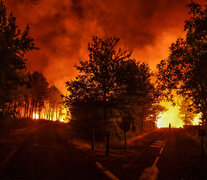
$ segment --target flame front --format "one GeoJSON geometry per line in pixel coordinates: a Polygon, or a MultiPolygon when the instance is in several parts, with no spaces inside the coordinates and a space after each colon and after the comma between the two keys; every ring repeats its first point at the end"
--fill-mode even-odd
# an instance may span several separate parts
{"type": "Polygon", "coordinates": [[[179,116],[179,108],[181,107],[174,105],[176,106],[171,105],[173,104],[169,102],[161,102],[160,104],[166,108],[167,110],[167,111],[160,113],[157,118],[158,119],[157,122],[157,126],[158,128],[169,127],[169,124],[171,124],[171,127],[178,128],[183,127],[184,123],[180,117],[179,116]]]}
{"type": "Polygon", "coordinates": [[[194,125],[200,125],[201,121],[202,114],[200,113],[198,114],[194,117],[193,124],[194,125]]]}
{"type": "MultiPolygon", "coordinates": [[[[168,102],[161,102],[160,104],[166,108],[168,110],[163,112],[162,112],[158,115],[157,120],[157,126],[158,128],[162,128],[169,127],[169,124],[171,124],[171,127],[176,128],[182,128],[185,124],[182,119],[180,115],[180,107],[177,105],[172,105],[172,103],[168,102]]],[[[196,125],[196,126],[200,124],[201,122],[201,118],[202,114],[200,112],[199,114],[195,114],[194,118],[192,120],[192,125],[196,125]]]]}
{"type": "Polygon", "coordinates": [[[32,115],[33,119],[39,119],[39,115],[37,113],[33,112],[33,117],[32,115]]]}
{"type": "Polygon", "coordinates": [[[60,112],[48,113],[45,111],[44,111],[40,113],[40,117],[39,118],[39,113],[37,113],[33,112],[32,115],[32,119],[42,119],[54,121],[58,121],[66,123],[69,122],[68,119],[69,117],[67,115],[67,111],[64,107],[61,112],[60,114],[60,112]]]}

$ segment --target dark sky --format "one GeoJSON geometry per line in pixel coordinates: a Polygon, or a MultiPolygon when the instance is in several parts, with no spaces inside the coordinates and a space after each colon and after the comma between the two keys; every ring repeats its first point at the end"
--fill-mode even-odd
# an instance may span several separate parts
{"type": "MultiPolygon", "coordinates": [[[[188,10],[186,6],[191,0],[6,0],[8,12],[12,12],[17,18],[17,22],[22,30],[28,23],[31,29],[30,33],[40,50],[29,53],[28,58],[28,69],[31,71],[37,70],[43,73],[51,84],[55,84],[61,91],[65,92],[65,81],[72,79],[76,73],[73,66],[81,59],[87,59],[87,45],[93,35],[97,35],[101,37],[115,36],[121,38],[120,45],[123,49],[133,50],[133,56],[138,60],[149,63],[151,68],[154,70],[158,62],[162,59],[167,57],[170,44],[179,36],[184,37],[184,21],[188,16],[188,10]]],[[[199,0],[199,2],[206,2],[206,0],[199,0]]]]}

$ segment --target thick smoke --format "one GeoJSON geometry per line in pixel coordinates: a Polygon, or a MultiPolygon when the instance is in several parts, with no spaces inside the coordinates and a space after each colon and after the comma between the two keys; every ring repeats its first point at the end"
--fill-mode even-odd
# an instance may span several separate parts
{"type": "Polygon", "coordinates": [[[18,25],[23,29],[27,23],[31,28],[31,34],[40,50],[29,53],[28,58],[28,68],[32,71],[37,70],[43,73],[47,78],[51,84],[54,84],[63,91],[65,90],[65,81],[69,80],[75,76],[74,64],[77,64],[80,59],[87,59],[87,45],[93,35],[104,36],[115,36],[121,38],[120,47],[134,51],[134,57],[141,61],[145,61],[149,63],[153,69],[160,60],[167,57],[169,45],[179,36],[184,36],[183,28],[184,22],[188,15],[188,10],[185,5],[191,1],[187,0],[175,0],[171,1],[165,0],[132,0],[130,1],[122,0],[46,0],[6,0],[7,9],[14,14],[17,18],[18,25]]]}

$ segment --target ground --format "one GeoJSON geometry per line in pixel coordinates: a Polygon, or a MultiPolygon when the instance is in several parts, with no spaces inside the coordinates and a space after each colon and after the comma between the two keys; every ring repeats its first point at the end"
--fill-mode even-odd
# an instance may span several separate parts
{"type": "Polygon", "coordinates": [[[103,146],[95,144],[95,151],[91,152],[90,145],[83,141],[77,139],[72,131],[71,127],[64,124],[52,124],[42,126],[29,132],[25,131],[26,135],[14,153],[7,160],[0,176],[0,180],[36,179],[38,180],[75,179],[79,180],[84,179],[121,179],[125,180],[138,179],[143,173],[146,168],[150,168],[154,164],[159,172],[157,179],[185,179],[207,179],[207,158],[201,159],[200,156],[200,144],[199,137],[193,133],[189,133],[189,131],[184,129],[159,129],[136,137],[128,141],[128,147],[126,153],[123,146],[119,146],[111,148],[110,156],[106,156],[103,146]],[[156,158],[157,162],[155,163],[156,158]]]}

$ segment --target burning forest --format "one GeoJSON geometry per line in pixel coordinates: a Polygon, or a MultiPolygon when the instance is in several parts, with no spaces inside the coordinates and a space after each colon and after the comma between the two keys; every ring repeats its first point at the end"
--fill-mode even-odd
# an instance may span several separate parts
{"type": "MultiPolygon", "coordinates": [[[[32,66],[34,53],[40,53],[41,57],[43,50],[38,48],[30,33],[34,34],[33,30],[26,26],[26,30],[22,30],[22,23],[19,30],[16,19],[13,15],[8,13],[3,1],[1,3],[1,63],[1,75],[2,79],[1,83],[1,112],[3,116],[8,115],[12,118],[25,118],[69,121],[65,119],[72,119],[72,122],[83,124],[90,120],[89,126],[95,122],[94,126],[102,125],[108,121],[107,119],[117,119],[112,121],[113,126],[120,124],[123,117],[128,117],[131,128],[136,131],[145,127],[156,125],[160,128],[169,126],[169,124],[177,128],[186,125],[194,125],[205,124],[206,114],[205,107],[206,95],[204,74],[206,72],[204,59],[205,53],[205,45],[203,45],[205,36],[203,29],[197,29],[197,23],[204,24],[205,10],[201,11],[201,6],[193,3],[188,4],[192,15],[190,19],[185,22],[186,39],[180,38],[170,46],[170,55],[166,59],[161,61],[157,66],[158,72],[153,73],[148,63],[139,61],[135,58],[137,51],[129,45],[129,50],[126,50],[127,45],[126,38],[121,35],[121,40],[118,38],[108,38],[107,33],[103,39],[95,35],[88,46],[89,54],[89,60],[83,61],[79,61],[80,65],[75,65],[76,71],[73,76],[76,76],[76,80],[66,81],[66,95],[64,95],[64,89],[59,90],[56,86],[49,83],[42,73],[37,71],[30,73],[29,69],[36,69],[32,66]],[[201,57],[190,57],[191,51],[195,51],[195,46],[201,47],[197,50],[201,57]],[[173,96],[174,99],[183,99],[176,102],[163,100],[173,96]],[[89,119],[94,119],[103,116],[103,121],[97,122],[89,119]],[[199,59],[195,70],[193,67],[196,58],[199,59]],[[86,119],[86,122],[78,122],[78,119],[86,119]],[[200,18],[198,22],[194,21],[196,17],[200,18]],[[192,76],[188,76],[191,72],[192,76]],[[93,113],[97,111],[96,115],[93,113]],[[69,118],[66,116],[70,114],[69,118]],[[201,67],[205,69],[199,69],[201,67]]],[[[18,15],[24,6],[31,6],[33,12],[38,4],[43,5],[47,2],[39,1],[18,2],[8,1],[6,3],[11,10],[15,4],[19,11],[14,12],[18,15]]],[[[84,9],[90,4],[83,6],[82,2],[76,1],[69,5],[77,14],[78,19],[84,15],[89,16],[90,12],[84,9]]],[[[54,74],[60,73],[55,78],[61,77],[61,69],[57,70],[54,69],[54,74]]],[[[37,44],[41,46],[43,41],[38,38],[37,44]]],[[[52,66],[52,62],[48,63],[45,56],[45,63],[52,66]]],[[[58,82],[52,80],[51,76],[49,76],[50,82],[58,82]]],[[[66,20],[70,14],[64,14],[66,20]]],[[[86,47],[84,47],[82,52],[86,53],[86,47]]],[[[142,41],[140,36],[137,41],[142,41]]],[[[52,2],[51,7],[56,3],[52,2]]],[[[64,54],[63,57],[67,58],[64,54]]]]}
{"type": "MultiPolygon", "coordinates": [[[[113,169],[120,179],[137,179],[128,168],[133,166],[133,169],[143,169],[139,174],[140,179],[157,179],[160,169],[165,169],[165,163],[174,164],[173,158],[178,159],[180,165],[184,164],[188,148],[186,144],[194,147],[191,154],[200,174],[204,177],[206,166],[198,166],[197,161],[193,153],[198,151],[198,145],[194,145],[194,141],[198,144],[196,133],[198,132],[201,144],[201,159],[205,159],[205,148],[207,144],[203,138],[206,134],[207,120],[207,5],[205,0],[199,0],[195,2],[186,0],[173,1],[161,0],[156,1],[152,0],[145,1],[139,0],[126,1],[122,0],[107,1],[59,0],[0,0],[0,134],[13,132],[25,135],[30,133],[37,134],[28,138],[31,142],[26,140],[21,151],[16,151],[18,162],[24,164],[38,160],[37,152],[47,158],[45,162],[51,162],[51,157],[57,158],[48,165],[51,170],[69,162],[67,152],[70,148],[72,162],[75,162],[82,167],[88,169],[98,168],[102,173],[105,168],[100,162],[109,168],[113,169]],[[163,152],[168,148],[168,143],[172,149],[177,146],[185,148],[185,154],[180,155],[178,150],[167,151],[164,160],[159,160],[163,152]],[[81,148],[87,155],[81,158],[94,165],[86,168],[82,163],[77,154],[81,148]],[[128,170],[126,174],[113,166],[120,164],[128,170]],[[88,155],[89,140],[91,144],[91,148],[95,155],[88,155]],[[28,152],[32,153],[26,157],[32,161],[20,157],[28,152]],[[137,149],[142,154],[139,158],[135,159],[137,149]],[[152,166],[146,168],[151,162],[152,155],[155,160],[152,166]],[[153,172],[153,178],[144,178],[150,174],[148,170],[153,172]],[[26,129],[16,132],[17,125],[26,129]],[[100,158],[103,148],[107,157],[100,158]],[[124,151],[117,152],[117,148],[124,147],[124,151]],[[111,153],[112,148],[112,158],[106,159],[111,153]],[[47,152],[47,148],[51,148],[51,154],[47,152]],[[31,122],[30,126],[25,125],[25,122],[31,122]],[[156,147],[160,152],[151,150],[156,147]],[[120,163],[113,163],[115,159],[120,163]],[[139,159],[141,163],[134,163],[139,159]],[[129,158],[134,159],[132,163],[129,158]],[[33,128],[33,123],[37,123],[33,128]]],[[[15,179],[10,171],[18,173],[22,165],[18,165],[8,165],[2,176],[11,179],[15,179]]],[[[57,179],[71,179],[72,175],[66,176],[66,165],[57,176],[56,171],[52,172],[57,179]]],[[[172,176],[178,179],[189,179],[189,177],[177,168],[172,176]]],[[[111,173],[104,173],[108,178],[119,179],[111,173]]],[[[159,178],[166,179],[166,174],[160,173],[159,178]]],[[[96,174],[91,173],[88,177],[95,179],[96,174]]],[[[1,167],[5,165],[0,163],[0,180],[1,178],[1,167]]],[[[201,179],[198,172],[195,179],[201,179]]],[[[74,167],[70,164],[71,169],[77,168],[75,163],[74,167]]],[[[0,155],[7,153],[0,150],[0,155]]],[[[41,180],[41,173],[36,176],[41,180]]],[[[168,169],[172,169],[170,164],[168,169]]]]}

